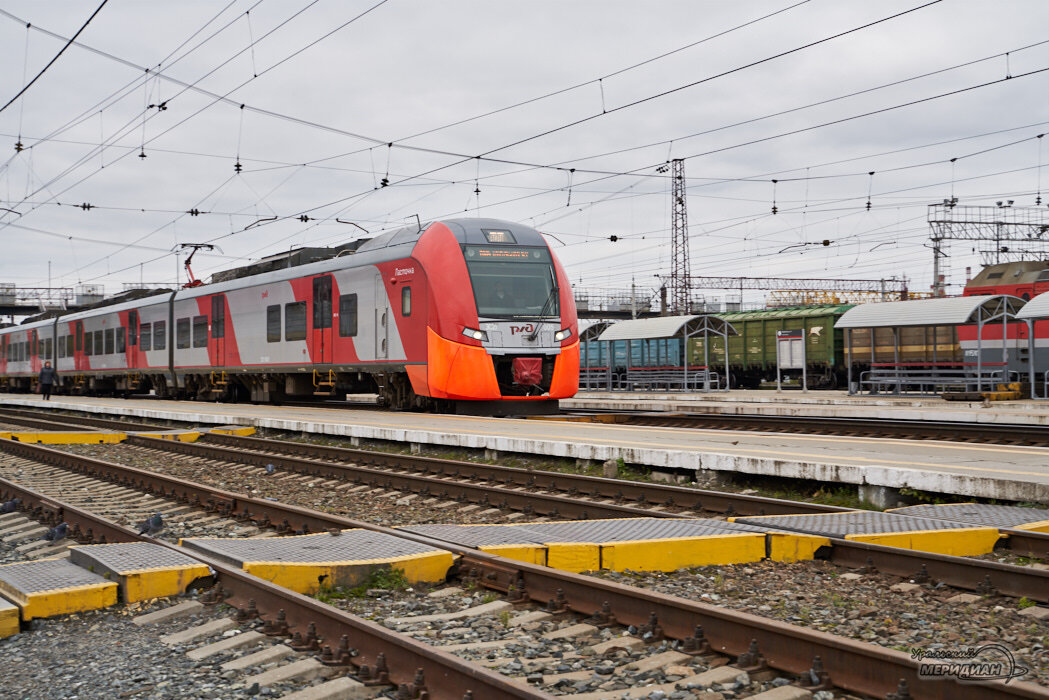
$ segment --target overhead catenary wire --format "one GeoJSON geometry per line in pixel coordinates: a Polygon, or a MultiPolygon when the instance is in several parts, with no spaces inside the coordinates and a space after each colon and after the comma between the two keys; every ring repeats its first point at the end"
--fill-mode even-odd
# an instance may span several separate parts
{"type": "MultiPolygon", "coordinates": [[[[579,201],[585,203],[587,199],[589,199],[593,196],[588,194],[586,190],[587,186],[586,183],[581,182],[577,172],[577,176],[572,184],[571,189],[573,194],[571,202],[574,207],[577,195],[579,197],[579,201]]],[[[476,178],[481,182],[481,186],[485,186],[485,183],[489,183],[488,186],[493,186],[491,178],[498,175],[501,169],[497,168],[490,169],[486,167],[482,177],[476,178]]],[[[429,186],[427,190],[423,190],[423,197],[427,196],[427,192],[435,187],[442,187],[446,185],[436,183],[443,181],[442,178],[430,177],[434,184],[429,186]]],[[[381,219],[382,215],[381,213],[382,209],[377,210],[373,207],[369,207],[370,211],[366,212],[373,219],[377,218],[381,219]]],[[[488,209],[490,204],[497,204],[498,196],[494,199],[487,195],[485,198],[486,209],[488,209]]],[[[293,171],[304,170],[302,165],[294,163],[290,163],[286,166],[293,171]]],[[[595,185],[588,185],[592,189],[598,189],[613,190],[617,188],[611,186],[605,187],[601,187],[599,183],[595,185]]],[[[284,212],[288,207],[279,205],[275,202],[273,202],[273,207],[284,212]]],[[[560,205],[564,206],[566,202],[564,191],[562,189],[560,205]]],[[[561,178],[559,185],[560,189],[564,187],[563,183],[565,178],[561,178]]],[[[535,192],[539,193],[543,192],[543,188],[535,188],[535,192]]],[[[713,178],[708,181],[712,184],[716,184],[717,180],[713,178]]],[[[523,188],[526,183],[523,180],[519,186],[523,188]]],[[[446,182],[453,182],[455,178],[449,178],[446,182]]],[[[438,200],[435,199],[431,201],[437,204],[438,200]]],[[[399,170],[406,170],[406,168],[402,166],[399,170]]],[[[154,129],[151,126],[150,131],[154,133],[154,129]]],[[[264,192],[265,190],[260,187],[259,191],[264,192]]],[[[410,183],[402,183],[402,187],[410,183]]],[[[881,168],[878,168],[880,174],[882,172],[881,168]]],[[[435,207],[431,206],[431,210],[435,210],[435,207]]],[[[844,172],[841,176],[847,176],[844,172]]],[[[397,199],[405,199],[403,196],[397,199]]],[[[810,180],[805,179],[807,183],[810,180]]],[[[864,171],[868,170],[864,167],[864,171]]],[[[296,211],[299,207],[295,207],[296,211]]],[[[110,121],[107,118],[107,123],[110,121]]],[[[823,176],[823,173],[818,174],[823,176]]],[[[644,189],[648,189],[646,186],[644,189]]],[[[362,211],[360,208],[358,211],[362,211]]]]}
{"type": "Polygon", "coordinates": [[[23,86],[19,92],[0,108],[0,114],[4,111],[28,90],[58,59],[75,40],[87,27],[103,8],[107,4],[108,0],[104,0],[100,4],[73,36],[59,51],[37,74],[33,79],[23,86]]]}

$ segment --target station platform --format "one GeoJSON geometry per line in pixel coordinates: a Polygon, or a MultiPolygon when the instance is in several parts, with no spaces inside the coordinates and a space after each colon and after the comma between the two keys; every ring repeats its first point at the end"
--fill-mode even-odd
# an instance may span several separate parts
{"type": "Polygon", "coordinates": [[[975,525],[954,521],[870,511],[850,511],[834,513],[794,515],[748,516],[730,518],[731,522],[774,528],[882,545],[957,556],[975,556],[990,553],[1000,536],[997,527],[975,525]]]}
{"type": "Polygon", "coordinates": [[[949,402],[937,397],[884,394],[860,394],[851,396],[844,390],[817,390],[803,392],[797,388],[778,392],[771,390],[734,390],[707,394],[676,392],[581,391],[573,398],[560,400],[562,410],[639,411],[743,415],[802,416],[955,422],[1049,425],[1049,401],[1022,400],[1003,402],[949,402]]]}
{"type": "MultiPolygon", "coordinates": [[[[215,425],[239,425],[350,438],[486,450],[496,453],[519,453],[598,461],[622,459],[625,463],[646,466],[671,478],[705,480],[722,472],[801,479],[859,487],[861,495],[872,489],[908,489],[959,496],[1049,504],[1049,448],[838,436],[824,436],[529,420],[329,408],[181,402],[160,400],[62,397],[49,401],[47,408],[85,411],[93,414],[186,421],[215,425]]],[[[39,398],[0,394],[2,405],[42,407],[39,398]]]]}
{"type": "Polygon", "coordinates": [[[324,587],[335,586],[354,587],[366,582],[371,573],[381,568],[395,568],[401,570],[410,583],[435,583],[444,580],[455,559],[450,552],[382,533],[365,530],[353,529],[320,534],[294,536],[227,539],[223,538],[188,538],[181,541],[180,545],[240,568],[260,578],[301,593],[312,594],[324,587]]]}
{"type": "Polygon", "coordinates": [[[793,561],[813,558],[815,551],[829,542],[825,537],[787,532],[772,532],[768,529],[714,520],[639,518],[537,523],[514,525],[436,525],[405,526],[403,530],[470,547],[508,558],[573,572],[599,570],[672,571],[683,568],[757,562],[767,557],[777,561],[793,561]]]}

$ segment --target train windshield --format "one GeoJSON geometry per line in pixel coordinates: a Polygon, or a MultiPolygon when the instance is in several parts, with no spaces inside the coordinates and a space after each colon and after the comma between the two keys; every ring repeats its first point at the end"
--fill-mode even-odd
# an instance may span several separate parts
{"type": "Polygon", "coordinates": [[[541,248],[477,246],[468,246],[464,251],[477,305],[478,315],[485,318],[559,317],[559,300],[556,291],[555,276],[549,251],[541,248]]]}

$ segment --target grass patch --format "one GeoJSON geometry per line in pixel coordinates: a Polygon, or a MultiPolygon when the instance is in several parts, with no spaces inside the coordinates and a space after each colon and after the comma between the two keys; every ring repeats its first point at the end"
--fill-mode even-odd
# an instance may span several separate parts
{"type": "Polygon", "coordinates": [[[340,600],[365,598],[369,590],[406,590],[410,585],[402,570],[393,568],[383,568],[374,570],[370,573],[366,580],[354,587],[323,585],[313,597],[322,602],[327,603],[340,600]]]}

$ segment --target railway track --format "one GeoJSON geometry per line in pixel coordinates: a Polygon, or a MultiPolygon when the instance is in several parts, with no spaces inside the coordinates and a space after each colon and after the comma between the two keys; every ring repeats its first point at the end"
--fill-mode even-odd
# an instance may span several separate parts
{"type": "MultiPolygon", "coordinates": [[[[815,679],[817,686],[881,696],[930,698],[1049,697],[1044,689],[1025,683],[984,682],[972,686],[920,680],[918,663],[907,654],[750,615],[606,581],[506,559],[414,535],[275,502],[259,503],[254,499],[168,478],[35,446],[5,442],[4,451],[42,462],[65,465],[146,490],[174,488],[179,499],[205,499],[209,506],[233,516],[253,508],[271,508],[252,516],[279,520],[302,531],[319,527],[365,527],[448,549],[459,557],[458,573],[466,585],[506,595],[505,604],[531,608],[536,616],[505,626],[508,635],[495,646],[515,651],[524,624],[542,623],[526,631],[551,634],[546,641],[585,640],[599,644],[597,630],[632,631],[622,644],[629,646],[640,636],[644,653],[637,660],[615,651],[613,658],[587,660],[579,670],[613,677],[630,672],[629,663],[647,664],[674,680],[682,667],[698,676],[732,660],[736,667],[720,676],[744,697],[774,686],[776,677],[815,679]]],[[[217,578],[208,601],[233,604],[248,618],[257,613],[266,619],[268,628],[279,635],[298,634],[291,644],[320,654],[323,661],[340,655],[338,639],[351,640],[355,655],[343,654],[341,673],[382,681],[400,698],[549,698],[549,694],[520,680],[549,681],[551,690],[564,692],[562,673],[545,673],[535,667],[510,668],[520,676],[512,680],[447,652],[468,653],[475,650],[434,647],[425,632],[432,620],[408,618],[392,624],[412,634],[402,634],[285,590],[201,555],[217,578]]],[[[25,508],[48,522],[64,519],[79,531],[113,542],[141,539],[134,531],[19,485],[1,483],[5,498],[18,493],[25,508]]],[[[491,614],[469,609],[457,612],[495,628],[491,614]]],[[[566,661],[562,650],[560,659],[554,663],[555,672],[566,661]]]]}
{"type": "MultiPolygon", "coordinates": [[[[715,517],[727,514],[745,515],[843,512],[850,509],[800,502],[658,484],[509,468],[493,465],[245,437],[208,434],[204,442],[186,443],[131,436],[126,444],[159,456],[178,454],[186,458],[208,461],[208,469],[216,472],[251,464],[259,473],[269,465],[285,473],[296,473],[338,484],[366,486],[404,496],[412,494],[481,507],[553,519],[582,519],[638,517],[683,518],[715,517]]],[[[830,538],[831,545],[818,550],[817,557],[851,570],[874,571],[910,579],[931,580],[962,589],[1049,602],[1049,572],[1034,568],[870,544],[839,538],[830,538]]],[[[1002,528],[1004,541],[1015,555],[1043,558],[1049,550],[1049,534],[1002,528]]]]}
{"type": "Polygon", "coordinates": [[[931,440],[1008,445],[1049,446],[1049,431],[1045,426],[1017,424],[875,419],[832,417],[778,416],[740,414],[699,414],[590,412],[581,414],[567,414],[555,417],[537,417],[538,420],[557,420],[604,423],[645,427],[668,427],[694,429],[751,431],[917,440],[931,440]]]}

